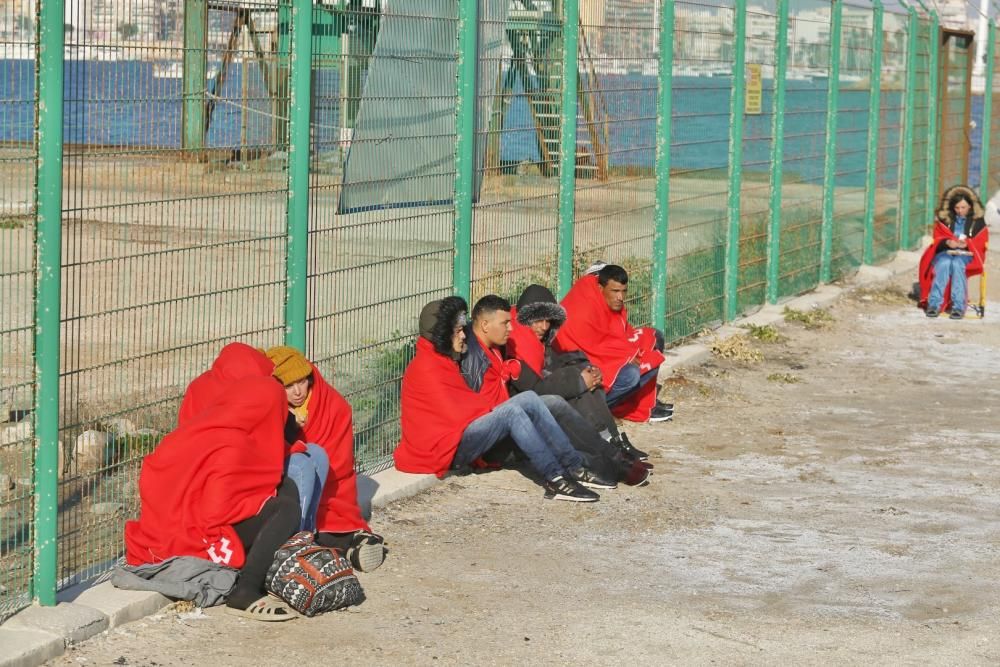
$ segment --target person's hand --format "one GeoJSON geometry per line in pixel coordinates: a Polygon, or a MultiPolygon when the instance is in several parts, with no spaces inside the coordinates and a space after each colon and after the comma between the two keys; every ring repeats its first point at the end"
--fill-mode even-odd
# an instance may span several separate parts
{"type": "Polygon", "coordinates": [[[963,249],[967,249],[968,248],[968,244],[966,240],[962,240],[957,242],[957,248],[963,249]]]}
{"type": "Polygon", "coordinates": [[[947,247],[951,249],[956,249],[960,247],[959,242],[951,239],[947,239],[946,242],[947,247]]]}
{"type": "Polygon", "coordinates": [[[588,391],[593,391],[601,382],[600,371],[593,367],[588,367],[581,372],[581,376],[588,391]]]}

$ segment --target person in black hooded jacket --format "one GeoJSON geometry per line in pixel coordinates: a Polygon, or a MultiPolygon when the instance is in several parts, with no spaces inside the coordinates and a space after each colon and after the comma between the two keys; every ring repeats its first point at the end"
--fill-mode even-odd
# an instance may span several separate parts
{"type": "Polygon", "coordinates": [[[652,465],[644,462],[648,455],[633,446],[625,434],[620,432],[605,399],[600,372],[581,352],[557,353],[550,344],[556,330],[566,319],[565,311],[548,289],[540,285],[532,285],[525,289],[512,313],[514,325],[506,350],[507,356],[522,362],[522,370],[518,378],[511,380],[510,385],[512,392],[531,391],[538,393],[577,447],[593,455],[618,460],[619,478],[628,483],[644,482],[652,465]],[[643,462],[633,470],[633,464],[643,462]]]}

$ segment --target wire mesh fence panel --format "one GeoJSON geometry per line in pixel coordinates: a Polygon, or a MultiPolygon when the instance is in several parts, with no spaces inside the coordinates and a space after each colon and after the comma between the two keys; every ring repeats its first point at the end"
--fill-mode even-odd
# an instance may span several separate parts
{"type": "Polygon", "coordinates": [[[674,340],[690,335],[723,318],[723,291],[725,264],[725,238],[727,215],[730,101],[734,55],[734,12],[731,4],[702,4],[677,2],[675,11],[672,132],[667,277],[667,340],[674,340]]]}
{"type": "Polygon", "coordinates": [[[877,263],[888,260],[900,247],[899,230],[900,213],[899,208],[903,145],[903,116],[905,100],[907,37],[907,16],[886,11],[883,18],[883,32],[879,114],[872,238],[873,261],[877,263]]]}
{"type": "Polygon", "coordinates": [[[913,143],[910,175],[909,237],[901,240],[901,247],[912,249],[917,246],[932,222],[935,195],[927,190],[928,171],[931,166],[928,160],[929,143],[933,128],[930,118],[931,82],[931,50],[932,26],[929,20],[922,18],[918,24],[915,49],[915,80],[912,111],[914,117],[913,128],[913,143]]]}
{"type": "MultiPolygon", "coordinates": [[[[502,3],[494,9],[487,3],[482,6],[493,14],[481,18],[480,40],[492,42],[480,53],[480,84],[477,89],[477,107],[489,121],[479,124],[476,147],[485,147],[485,154],[477,156],[478,181],[482,183],[473,218],[472,299],[493,293],[515,302],[525,287],[535,282],[556,291],[556,259],[563,104],[563,27],[557,2],[548,10],[527,2],[522,10],[502,3]]],[[[581,68],[588,63],[581,51],[581,68]]]]}
{"type": "Polygon", "coordinates": [[[1000,191],[1000,29],[994,29],[994,62],[992,82],[987,82],[987,88],[983,94],[992,96],[991,111],[991,129],[990,136],[982,138],[984,142],[988,142],[989,148],[989,158],[986,172],[983,176],[983,182],[986,186],[983,197],[991,197],[1000,191]]]}
{"type": "Polygon", "coordinates": [[[654,176],[657,100],[658,3],[653,0],[609,0],[604,6],[603,21],[584,26],[585,43],[589,56],[581,59],[581,97],[577,151],[577,173],[575,199],[575,277],[596,260],[621,265],[629,272],[629,291],[627,303],[633,323],[649,323],[651,316],[653,211],[654,207],[654,176]]]}
{"type": "Polygon", "coordinates": [[[430,8],[428,3],[409,0],[379,7],[361,3],[316,9],[313,19],[331,25],[329,39],[313,38],[314,111],[310,191],[309,278],[309,354],[350,403],[354,412],[356,465],[369,473],[392,464],[390,456],[399,439],[399,384],[412,353],[418,313],[426,302],[451,294],[454,220],[456,66],[457,18],[454,4],[430,8]]]}
{"type": "Polygon", "coordinates": [[[37,153],[34,138],[36,23],[30,7],[7,4],[0,7],[0,302],[3,306],[3,317],[0,326],[0,591],[0,621],[30,603],[32,568],[32,485],[34,454],[31,411],[34,402],[33,319],[35,199],[34,182],[37,153]]]}
{"type": "Polygon", "coordinates": [[[767,231],[770,207],[770,179],[775,107],[775,51],[776,17],[774,1],[748,7],[746,21],[747,100],[740,102],[740,112],[745,114],[744,122],[742,172],[740,195],[740,215],[738,311],[764,303],[766,282],[767,231]]]}
{"type": "Polygon", "coordinates": [[[818,284],[820,264],[820,234],[823,213],[822,208],[828,89],[826,79],[829,75],[830,14],[828,9],[814,9],[804,3],[792,2],[789,20],[789,60],[787,80],[783,166],[781,189],[782,198],[779,265],[779,295],[784,296],[802,293],[818,284]]]}
{"type": "Polygon", "coordinates": [[[242,3],[240,11],[212,9],[203,2],[187,2],[181,12],[164,12],[166,4],[150,0],[125,7],[108,3],[76,4],[67,18],[64,155],[62,352],[60,437],[67,457],[59,485],[59,553],[61,586],[104,569],[122,552],[122,524],[138,512],[137,479],[141,460],[174,425],[178,399],[191,378],[207,369],[218,349],[234,339],[264,347],[279,342],[283,325],[286,179],[280,145],[274,136],[264,54],[247,31],[266,20],[276,27],[275,2],[242,3]]]}
{"type": "Polygon", "coordinates": [[[870,91],[870,80],[874,41],[872,12],[870,8],[844,5],[843,12],[837,116],[836,153],[834,184],[831,259],[831,275],[836,278],[862,264],[866,205],[866,187],[869,127],[870,91]]]}
{"type": "Polygon", "coordinates": [[[958,34],[945,31],[943,35],[940,53],[939,99],[940,111],[940,130],[939,191],[943,191],[951,186],[968,183],[969,151],[969,124],[971,111],[970,80],[973,63],[972,36],[968,34],[958,34]]]}

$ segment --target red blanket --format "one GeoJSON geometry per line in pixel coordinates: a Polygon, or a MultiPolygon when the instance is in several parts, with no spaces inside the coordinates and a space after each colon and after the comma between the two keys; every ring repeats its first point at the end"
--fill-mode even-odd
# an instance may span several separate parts
{"type": "Polygon", "coordinates": [[[490,411],[494,406],[489,399],[471,390],[463,378],[455,361],[437,352],[429,341],[419,337],[416,346],[416,354],[404,373],[401,391],[401,440],[393,454],[396,468],[404,472],[444,475],[450,467],[463,432],[472,421],[490,411]]]}
{"type": "Polygon", "coordinates": [[[222,349],[210,369],[193,380],[188,387],[181,404],[178,416],[178,425],[182,425],[195,416],[207,405],[213,402],[235,382],[252,377],[270,377],[274,369],[274,365],[261,351],[242,343],[230,343],[222,349]]]}
{"type": "Polygon", "coordinates": [[[354,465],[352,410],[350,406],[338,391],[328,384],[314,365],[313,370],[314,382],[308,408],[308,415],[303,430],[303,441],[322,446],[330,459],[330,469],[318,508],[317,531],[340,533],[361,530],[370,531],[369,526],[362,517],[357,498],[357,477],[354,465]]]}
{"type": "MultiPolygon", "coordinates": [[[[656,368],[665,360],[663,354],[655,349],[655,335],[652,329],[634,328],[628,322],[626,309],[616,312],[609,308],[603,296],[596,275],[587,275],[578,280],[561,302],[567,313],[567,320],[557,333],[553,343],[555,351],[564,352],[580,350],[601,370],[604,388],[610,389],[622,368],[633,360],[638,360],[641,374],[656,368]]],[[[646,421],[655,405],[656,395],[656,382],[650,382],[615,406],[612,411],[615,416],[633,421],[646,421]]]]}
{"type": "Polygon", "coordinates": [[[543,344],[529,327],[519,323],[516,318],[518,309],[514,306],[511,310],[512,318],[512,332],[507,344],[507,357],[511,359],[517,359],[526,364],[541,378],[545,359],[545,348],[543,344]]]}
{"type": "MultiPolygon", "coordinates": [[[[934,275],[934,268],[933,261],[939,250],[942,243],[948,240],[958,240],[946,224],[939,220],[935,224],[933,230],[933,241],[923,253],[919,267],[920,299],[919,303],[920,307],[926,307],[934,275]]],[[[966,268],[967,278],[976,275],[983,273],[984,260],[988,242],[988,228],[984,228],[979,233],[972,237],[966,239],[968,249],[974,254],[966,268]]],[[[951,291],[950,282],[945,291],[945,299],[942,305],[942,310],[947,311],[951,309],[950,297],[951,291]]]]}
{"type": "Polygon", "coordinates": [[[242,567],[245,557],[243,546],[232,526],[258,513],[264,502],[274,494],[283,472],[284,447],[283,430],[287,408],[285,393],[277,382],[268,377],[251,377],[218,387],[222,390],[215,401],[203,404],[201,411],[167,436],[143,462],[139,483],[141,506],[139,519],[127,522],[125,529],[126,559],[132,565],[158,562],[174,556],[194,556],[235,568],[242,567]]]}
{"type": "Polygon", "coordinates": [[[477,342],[491,365],[484,374],[478,393],[492,408],[510,398],[508,382],[520,378],[521,362],[516,359],[505,359],[500,349],[495,349],[477,338],[477,342]]]}

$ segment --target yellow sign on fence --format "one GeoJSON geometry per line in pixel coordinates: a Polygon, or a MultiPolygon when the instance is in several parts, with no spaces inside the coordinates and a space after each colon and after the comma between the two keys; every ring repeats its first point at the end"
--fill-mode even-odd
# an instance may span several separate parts
{"type": "Polygon", "coordinates": [[[745,114],[751,114],[758,115],[762,113],[762,69],[760,64],[751,63],[747,65],[747,76],[745,106],[745,114]]]}

